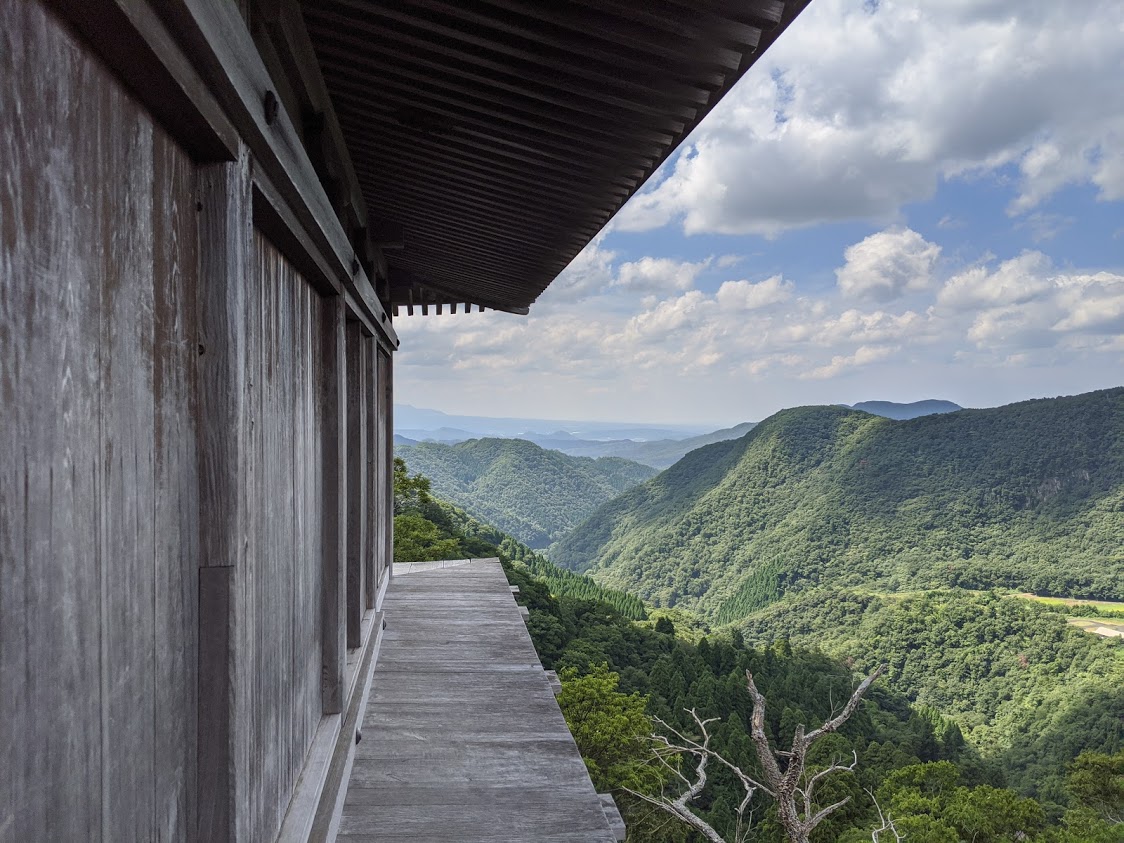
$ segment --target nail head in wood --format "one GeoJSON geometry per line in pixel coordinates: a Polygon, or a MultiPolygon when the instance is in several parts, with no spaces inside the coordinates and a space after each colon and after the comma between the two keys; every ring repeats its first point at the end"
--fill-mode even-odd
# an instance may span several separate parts
{"type": "Polygon", "coordinates": [[[279,112],[279,102],[275,93],[271,90],[267,90],[263,99],[263,104],[264,114],[267,125],[272,126],[276,120],[279,112]]]}

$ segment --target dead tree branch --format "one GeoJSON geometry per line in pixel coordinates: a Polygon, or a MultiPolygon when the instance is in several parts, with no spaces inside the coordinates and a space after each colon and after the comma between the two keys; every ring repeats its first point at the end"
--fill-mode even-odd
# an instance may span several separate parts
{"type": "MultiPolygon", "coordinates": [[[[745,795],[736,811],[737,819],[734,843],[742,843],[749,830],[744,818],[755,794],[761,790],[777,803],[778,816],[788,843],[808,843],[812,831],[834,812],[848,803],[849,797],[820,808],[814,799],[817,786],[831,774],[853,771],[857,764],[857,753],[849,764],[836,759],[825,768],[809,774],[806,769],[807,752],[818,739],[839,729],[856,711],[869,688],[884,672],[885,666],[880,666],[857,686],[842,709],[816,729],[806,733],[803,724],[796,727],[790,750],[773,748],[765,727],[766,698],[758,689],[750,672],[746,672],[747,688],[753,704],[750,728],[750,737],[763,773],[763,781],[759,781],[710,748],[709,726],[716,718],[702,720],[694,709],[688,710],[702,738],[696,739],[657,719],[666,734],[652,736],[655,757],[687,787],[678,797],[654,796],[628,791],[639,798],[664,810],[696,829],[713,843],[727,843],[717,831],[691,810],[690,805],[703,791],[707,782],[707,764],[713,760],[729,769],[742,785],[745,795]],[[693,780],[688,778],[668,759],[687,753],[698,759],[693,780]]],[[[902,840],[892,823],[878,808],[882,827],[875,831],[875,843],[879,843],[878,835],[891,830],[897,842],[902,840]]]]}

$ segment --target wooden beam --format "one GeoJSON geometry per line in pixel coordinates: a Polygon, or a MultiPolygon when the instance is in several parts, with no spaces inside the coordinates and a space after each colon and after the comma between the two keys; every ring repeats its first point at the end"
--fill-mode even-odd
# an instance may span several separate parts
{"type": "Polygon", "coordinates": [[[347,470],[346,636],[348,649],[357,648],[360,643],[362,618],[365,607],[365,571],[368,507],[366,473],[367,467],[368,425],[367,402],[367,361],[369,356],[359,323],[350,321],[346,326],[348,439],[346,451],[347,470]]]}
{"type": "Polygon", "coordinates": [[[347,642],[346,569],[347,537],[347,431],[346,313],[343,298],[336,297],[324,301],[321,352],[322,452],[323,487],[322,494],[322,603],[321,610],[322,684],[322,702],[324,714],[339,714],[343,708],[347,642]]]}
{"type": "Polygon", "coordinates": [[[282,199],[287,202],[315,245],[320,248],[336,276],[341,279],[359,307],[365,309],[370,320],[395,348],[399,343],[365,273],[352,273],[350,266],[354,251],[304,149],[301,134],[284,110],[270,118],[262,104],[275,86],[257,51],[252,37],[236,7],[222,0],[168,0],[159,7],[167,24],[177,35],[186,52],[193,58],[196,69],[252,152],[257,165],[265,171],[282,199]]]}
{"type": "Polygon", "coordinates": [[[189,60],[149,4],[143,0],[52,0],[51,4],[71,23],[159,121],[197,161],[233,160],[238,154],[238,133],[189,60]]]}
{"type": "Polygon", "coordinates": [[[366,512],[365,549],[363,561],[363,572],[364,592],[363,607],[366,611],[375,609],[378,586],[377,543],[379,535],[379,521],[386,516],[386,501],[382,500],[382,489],[378,482],[379,415],[378,408],[379,383],[378,378],[378,343],[364,337],[363,352],[365,371],[365,411],[367,415],[365,450],[365,487],[367,503],[366,512]]]}
{"type": "Polygon", "coordinates": [[[252,504],[253,464],[247,367],[247,280],[253,278],[252,266],[250,157],[244,146],[235,162],[204,167],[199,170],[199,275],[198,444],[200,507],[197,819],[199,839],[224,841],[248,838],[251,776],[249,756],[249,635],[253,623],[247,590],[248,564],[253,552],[252,504]]]}

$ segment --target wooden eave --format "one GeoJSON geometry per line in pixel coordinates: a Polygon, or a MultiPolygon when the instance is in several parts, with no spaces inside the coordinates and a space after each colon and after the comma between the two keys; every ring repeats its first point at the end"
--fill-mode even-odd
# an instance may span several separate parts
{"type": "Polygon", "coordinates": [[[639,0],[609,4],[596,0],[394,0],[301,0],[301,11],[368,216],[368,229],[395,231],[394,242],[376,242],[386,260],[385,305],[436,312],[449,305],[472,304],[522,313],[634,193],[810,1],[804,0],[639,0]]]}

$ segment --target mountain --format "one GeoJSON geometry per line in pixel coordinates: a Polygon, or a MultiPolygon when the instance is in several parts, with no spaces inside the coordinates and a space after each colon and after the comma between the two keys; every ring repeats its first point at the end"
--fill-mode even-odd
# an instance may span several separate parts
{"type": "Polygon", "coordinates": [[[583,440],[568,434],[551,434],[547,436],[527,435],[523,437],[535,442],[542,447],[561,451],[569,455],[594,457],[611,456],[632,460],[659,469],[668,468],[690,451],[706,445],[741,437],[755,426],[753,422],[745,422],[733,427],[683,439],[661,439],[653,441],[620,440],[598,441],[583,440]]]}
{"type": "Polygon", "coordinates": [[[857,410],[884,417],[899,420],[906,420],[932,414],[956,412],[964,408],[952,402],[943,400],[929,399],[910,403],[899,403],[887,401],[868,401],[852,405],[851,409],[857,410]]]}
{"type": "Polygon", "coordinates": [[[717,620],[734,620],[778,599],[782,594],[821,586],[874,586],[895,592],[906,588],[1011,586],[1043,594],[1124,598],[1124,387],[1072,397],[1029,401],[994,409],[961,411],[896,421],[841,407],[806,407],[782,411],[762,422],[743,438],[699,448],[653,479],[601,507],[548,552],[552,561],[574,570],[589,571],[603,583],[628,590],[657,605],[692,607],[717,620]]]}
{"type": "Polygon", "coordinates": [[[427,431],[438,431],[443,428],[451,428],[460,433],[468,433],[471,437],[510,437],[531,434],[544,435],[558,430],[582,439],[594,440],[629,439],[648,441],[660,439],[680,439],[704,433],[710,428],[704,426],[609,422],[594,421],[474,416],[449,414],[436,410],[414,407],[407,404],[394,404],[394,418],[396,430],[414,438],[423,439],[440,437],[423,435],[427,431]]]}
{"type": "Polygon", "coordinates": [[[427,442],[397,448],[397,455],[404,459],[410,472],[429,476],[434,494],[464,508],[477,519],[493,524],[533,548],[543,548],[588,516],[600,504],[656,474],[650,467],[618,458],[579,458],[548,450],[523,439],[475,439],[453,445],[427,442]]]}

